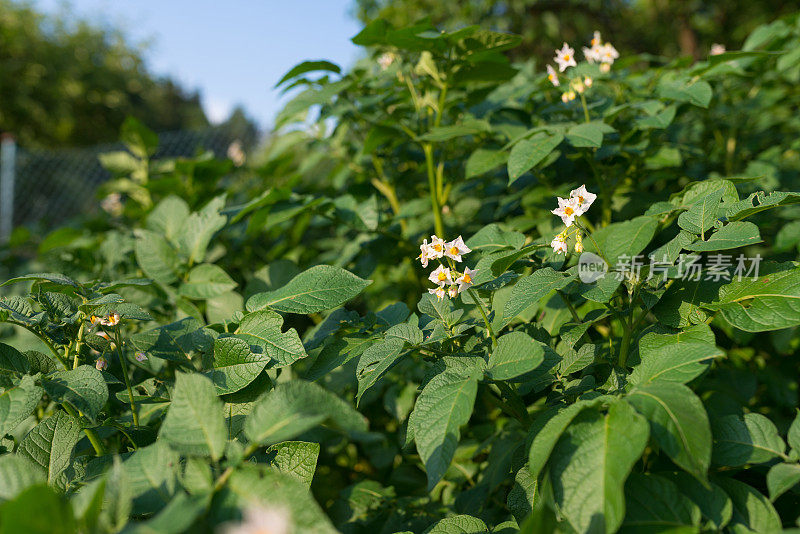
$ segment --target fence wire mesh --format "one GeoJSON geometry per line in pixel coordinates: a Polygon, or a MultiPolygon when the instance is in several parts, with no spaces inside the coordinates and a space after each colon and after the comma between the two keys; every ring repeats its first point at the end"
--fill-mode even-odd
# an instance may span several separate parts
{"type": "MultiPolygon", "coordinates": [[[[106,152],[124,150],[122,143],[111,143],[86,148],[45,150],[17,147],[14,168],[14,186],[12,227],[21,225],[34,226],[40,229],[49,229],[79,214],[90,213],[98,209],[97,188],[112,177],[101,165],[97,156],[106,152]]],[[[246,148],[256,143],[255,135],[243,140],[241,133],[237,134],[226,129],[214,128],[201,131],[183,131],[159,133],[159,147],[153,158],[192,156],[203,150],[210,150],[219,158],[224,158],[231,144],[239,140],[246,148]]]]}

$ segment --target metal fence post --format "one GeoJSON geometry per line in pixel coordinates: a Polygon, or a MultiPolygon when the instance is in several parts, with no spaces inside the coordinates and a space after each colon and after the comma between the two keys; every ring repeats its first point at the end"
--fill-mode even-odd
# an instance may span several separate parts
{"type": "Polygon", "coordinates": [[[4,244],[9,241],[13,227],[14,205],[14,192],[16,149],[16,143],[12,135],[6,133],[2,135],[2,140],[0,140],[0,244],[4,244]]]}

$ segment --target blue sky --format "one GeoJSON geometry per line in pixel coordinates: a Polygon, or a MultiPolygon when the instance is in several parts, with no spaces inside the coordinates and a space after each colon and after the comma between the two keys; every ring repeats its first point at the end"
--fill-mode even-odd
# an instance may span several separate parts
{"type": "MultiPolygon", "coordinates": [[[[158,74],[168,74],[187,87],[200,89],[206,114],[214,121],[224,120],[237,103],[242,104],[261,126],[269,127],[284,101],[272,88],[284,73],[297,63],[306,59],[328,59],[346,68],[359,58],[359,49],[348,40],[360,30],[359,23],[349,14],[354,0],[69,0],[67,11],[96,22],[109,24],[120,28],[130,36],[133,42],[148,43],[146,54],[150,70],[158,74]]],[[[66,5],[60,0],[34,0],[32,4],[47,12],[58,12],[66,5]]]]}

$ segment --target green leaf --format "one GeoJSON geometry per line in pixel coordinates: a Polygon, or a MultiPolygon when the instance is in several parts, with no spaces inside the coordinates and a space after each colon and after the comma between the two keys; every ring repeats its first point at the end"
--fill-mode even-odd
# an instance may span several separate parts
{"type": "Polygon", "coordinates": [[[12,278],[1,284],[0,287],[11,284],[24,281],[47,282],[60,286],[72,287],[76,289],[80,287],[76,281],[60,273],[34,273],[12,278]]]}
{"type": "Polygon", "coordinates": [[[472,153],[465,163],[465,174],[467,179],[481,175],[507,162],[509,156],[507,152],[500,150],[487,149],[479,148],[472,153]]]}
{"type": "Polygon", "coordinates": [[[191,456],[209,456],[216,461],[222,456],[227,440],[227,432],[224,419],[222,402],[217,398],[214,385],[208,378],[196,373],[176,373],[176,381],[169,410],[160,429],[159,438],[164,440],[177,452],[191,456]]]}
{"type": "Polygon", "coordinates": [[[17,453],[30,459],[44,469],[47,474],[47,482],[52,485],[60,475],[71,463],[73,449],[81,437],[81,427],[79,421],[62,411],[57,411],[55,414],[37,424],[20,443],[17,453]]]}
{"type": "Polygon", "coordinates": [[[535,420],[532,429],[533,437],[529,450],[529,468],[533,478],[537,479],[549,458],[553,449],[563,433],[573,420],[584,410],[598,405],[608,399],[602,397],[591,400],[579,400],[559,410],[552,409],[535,420]]]}
{"type": "Polygon", "coordinates": [[[178,493],[160,512],[148,520],[135,523],[133,527],[125,530],[126,534],[178,534],[191,531],[197,520],[207,512],[211,495],[207,493],[202,493],[194,495],[188,495],[184,493],[178,493]]]}
{"type": "Polygon", "coordinates": [[[658,227],[658,221],[655,217],[641,216],[624,222],[611,224],[592,233],[593,240],[585,239],[584,244],[587,251],[594,252],[600,255],[612,269],[617,268],[620,263],[630,263],[631,258],[641,253],[647,246],[653,238],[658,227]]]}
{"type": "Polygon", "coordinates": [[[551,291],[563,289],[572,281],[574,277],[565,273],[556,271],[549,267],[534,271],[531,275],[520,278],[511,290],[511,294],[505,305],[503,312],[503,319],[506,325],[518,315],[550,293],[551,291]]]}
{"type": "Polygon", "coordinates": [[[43,388],[55,402],[69,404],[81,412],[94,423],[108,399],[108,388],[101,372],[91,365],[82,365],[75,369],[71,370],[58,371],[42,379],[43,388]]]}
{"type": "Polygon", "coordinates": [[[482,228],[475,234],[466,240],[466,245],[474,251],[489,252],[507,249],[519,249],[524,245],[525,239],[525,235],[520,232],[504,230],[499,225],[492,223],[482,228]]]}
{"type": "Polygon", "coordinates": [[[422,533],[425,534],[488,534],[489,530],[483,521],[475,517],[467,515],[456,515],[438,521],[422,533]]]}
{"type": "Polygon", "coordinates": [[[650,116],[645,117],[635,120],[636,127],[643,130],[650,129],[663,129],[668,127],[674,119],[676,112],[676,106],[670,105],[659,112],[650,116]]]}
{"type": "Polygon", "coordinates": [[[326,422],[343,431],[357,434],[367,430],[367,420],[346,402],[314,383],[298,380],[294,380],[278,385],[258,400],[246,420],[244,430],[248,439],[263,445],[269,445],[291,439],[320,424],[326,422]]]}
{"type": "Polygon", "coordinates": [[[19,533],[32,534],[72,534],[77,532],[72,508],[65,497],[55,492],[52,488],[42,485],[34,485],[21,492],[16,498],[5,503],[0,508],[0,515],[3,519],[0,529],[1,534],[15,534],[19,533]]]}
{"type": "Polygon", "coordinates": [[[757,226],[750,222],[732,222],[727,224],[713,234],[705,241],[697,241],[684,246],[685,249],[697,252],[725,250],[742,247],[761,242],[762,240],[757,226]]]}
{"type": "Polygon", "coordinates": [[[640,348],[641,363],[635,367],[630,376],[631,384],[644,384],[650,382],[675,382],[684,384],[689,382],[706,371],[712,361],[716,358],[724,357],[725,353],[713,344],[689,342],[666,344],[656,348],[640,348]]]}
{"type": "Polygon", "coordinates": [[[795,486],[800,483],[800,465],[796,464],[778,463],[771,467],[766,477],[767,487],[769,491],[770,500],[774,502],[778,497],[795,486]]]}
{"type": "Polygon", "coordinates": [[[688,210],[680,214],[678,218],[678,224],[680,228],[695,234],[702,235],[711,228],[717,220],[720,204],[724,194],[724,188],[720,187],[701,197],[694,199],[688,207],[688,210]]]}
{"type": "Polygon", "coordinates": [[[246,307],[248,311],[253,311],[268,307],[281,312],[308,314],[338,307],[359,294],[371,281],[362,279],[355,275],[341,268],[327,265],[317,265],[297,275],[288,283],[280,289],[256,294],[247,301],[246,307]]]}
{"type": "Polygon", "coordinates": [[[12,499],[24,490],[31,486],[46,482],[46,477],[40,466],[34,463],[21,454],[5,454],[0,456],[0,502],[12,499]]]}
{"type": "Polygon", "coordinates": [[[27,375],[22,377],[21,381],[15,386],[6,388],[0,395],[0,437],[10,432],[19,424],[30,416],[40,401],[43,392],[41,388],[36,385],[33,378],[27,375]]]}
{"type": "Polygon", "coordinates": [[[750,195],[745,199],[738,201],[724,204],[726,217],[731,221],[738,221],[759,212],[777,207],[790,205],[800,203],[800,192],[792,192],[774,191],[768,194],[762,191],[750,195]]]}
{"type": "Polygon", "coordinates": [[[147,276],[158,282],[168,285],[178,280],[177,269],[179,263],[177,253],[173,247],[160,235],[151,231],[140,229],[136,229],[134,233],[136,237],[135,252],[137,263],[147,276]]]}
{"type": "Polygon", "coordinates": [[[187,217],[177,235],[177,243],[179,251],[187,260],[190,265],[204,261],[208,245],[215,233],[225,226],[227,218],[219,213],[224,206],[225,199],[223,195],[215,198],[199,211],[191,214],[187,217]]]}
{"type": "Polygon", "coordinates": [[[497,341],[497,346],[492,352],[488,362],[486,373],[493,380],[506,380],[518,377],[535,369],[544,361],[544,349],[542,343],[536,341],[523,332],[515,331],[501,336],[497,341]]]}
{"type": "MultiPolygon", "coordinates": [[[[4,343],[0,343],[0,371],[5,371],[20,374],[27,374],[30,370],[30,364],[27,358],[23,354],[13,347],[4,343]]],[[[4,434],[0,431],[0,435],[4,434]]]]}
{"type": "Polygon", "coordinates": [[[293,476],[262,464],[246,463],[234,470],[224,490],[214,497],[218,512],[229,513],[226,509],[243,509],[255,502],[264,501],[266,495],[268,506],[287,511],[289,516],[290,532],[316,534],[334,534],[338,532],[331,523],[303,482],[293,476]]]}
{"type": "Polygon", "coordinates": [[[795,416],[794,420],[789,429],[787,435],[787,441],[789,445],[792,449],[798,453],[800,453],[800,409],[798,409],[795,416]]]}
{"type": "Polygon", "coordinates": [[[658,87],[658,94],[660,97],[674,100],[682,102],[687,102],[699,107],[707,108],[713,94],[710,84],[704,81],[697,81],[692,83],[681,81],[662,82],[658,87]]]}
{"type": "Polygon", "coordinates": [[[777,457],[784,457],[785,444],[779,435],[776,427],[767,417],[756,413],[747,413],[743,417],[733,414],[724,416],[714,420],[712,425],[714,440],[713,459],[716,464],[735,467],[753,463],[763,463],[777,457]]]}
{"type": "Polygon", "coordinates": [[[722,529],[731,519],[733,509],[731,500],[722,488],[712,482],[707,482],[708,488],[688,473],[676,471],[662,475],[673,481],[684,495],[690,499],[699,507],[707,523],[706,527],[717,531],[722,529]]]}
{"type": "Polygon", "coordinates": [[[508,164],[509,186],[525,173],[539,163],[554,150],[564,139],[563,135],[559,134],[552,135],[541,132],[528,139],[522,139],[514,145],[508,157],[508,164]]]}
{"type": "Polygon", "coordinates": [[[549,461],[550,467],[549,472],[553,487],[553,494],[560,511],[572,527],[578,531],[614,532],[619,528],[625,516],[625,501],[624,490],[625,482],[633,466],[643,453],[648,440],[648,426],[646,420],[625,402],[616,402],[610,405],[607,415],[596,409],[585,410],[572,421],[556,444],[549,461]]]}
{"type": "Polygon", "coordinates": [[[198,320],[192,317],[187,317],[176,322],[135,334],[131,338],[132,344],[137,350],[145,352],[155,357],[171,361],[188,362],[192,354],[198,347],[198,343],[203,336],[199,336],[202,326],[198,320]]]}
{"type": "Polygon", "coordinates": [[[324,60],[307,60],[296,65],[285,74],[275,85],[276,88],[288,81],[301,75],[309,72],[322,71],[332,72],[337,74],[341,73],[341,68],[337,65],[331,62],[324,60]]]}
{"type": "Polygon", "coordinates": [[[320,443],[314,443],[295,441],[287,441],[270,446],[266,451],[267,461],[281,472],[286,473],[295,477],[305,484],[306,488],[310,488],[316,468],[318,458],[320,450],[320,443]]]}
{"type": "Polygon", "coordinates": [[[146,221],[146,225],[148,229],[161,235],[167,239],[174,242],[178,237],[179,232],[190,213],[190,209],[187,203],[182,199],[173,195],[169,195],[161,201],[156,206],[147,217],[146,221]]]}
{"type": "Polygon", "coordinates": [[[151,513],[166,506],[175,495],[177,471],[180,465],[180,456],[161,440],[146,447],[140,447],[123,462],[122,467],[125,472],[125,479],[128,490],[133,500],[133,513],[137,514],[146,513],[151,513]]]}
{"type": "Polygon", "coordinates": [[[582,123],[574,126],[569,129],[566,136],[572,145],[576,147],[582,147],[599,148],[602,144],[603,134],[615,131],[611,126],[599,121],[594,121],[587,123],[582,123]]]}
{"type": "MultiPolygon", "coordinates": [[[[659,532],[699,525],[701,518],[701,509],[688,498],[682,494],[679,488],[671,481],[666,478],[650,474],[632,474],[626,483],[625,490],[627,512],[623,524],[623,531],[659,532]]],[[[695,530],[691,529],[686,532],[695,530]]]]}
{"type": "Polygon", "coordinates": [[[752,532],[764,533],[775,532],[781,532],[782,528],[780,517],[766,497],[747,484],[731,478],[722,478],[714,480],[730,497],[733,504],[733,513],[731,521],[728,527],[731,532],[737,534],[744,534],[752,532]]]}
{"type": "Polygon", "coordinates": [[[360,357],[356,371],[356,378],[358,381],[358,389],[356,397],[356,404],[359,405],[364,393],[383,377],[388,370],[399,361],[404,344],[403,340],[396,338],[391,338],[387,337],[384,341],[376,343],[366,349],[360,357]]]}
{"type": "Polygon", "coordinates": [[[218,338],[214,343],[214,350],[213,369],[204,373],[213,383],[218,395],[233,393],[242,389],[255,380],[264,369],[269,361],[268,354],[252,352],[250,344],[244,340],[232,337],[218,338]]]}
{"type": "Polygon", "coordinates": [[[207,263],[195,266],[188,274],[188,279],[179,286],[179,294],[185,297],[195,299],[209,299],[220,295],[237,287],[236,282],[220,267],[216,265],[207,263]]]}
{"type": "Polygon", "coordinates": [[[712,453],[712,434],[707,414],[701,401],[689,388],[681,384],[666,382],[656,382],[635,387],[626,398],[649,422],[651,434],[661,449],[679,466],[702,481],[706,481],[712,453]]]}
{"type": "Polygon", "coordinates": [[[434,377],[427,383],[418,397],[409,421],[409,426],[413,432],[417,450],[424,465],[427,475],[429,492],[441,480],[450,465],[460,437],[460,427],[469,421],[477,392],[478,372],[456,369],[447,369],[434,377]]]}
{"type": "Polygon", "coordinates": [[[270,359],[268,368],[278,368],[287,366],[307,356],[305,349],[295,329],[290,329],[282,333],[283,317],[274,311],[263,309],[246,315],[240,322],[239,326],[235,332],[236,336],[255,346],[261,347],[270,359]]]}
{"type": "Polygon", "coordinates": [[[800,268],[793,268],[765,274],[755,279],[743,276],[741,280],[735,280],[720,287],[719,298],[706,307],[721,312],[723,318],[734,327],[750,332],[759,332],[780,329],[800,325],[800,268]]]}

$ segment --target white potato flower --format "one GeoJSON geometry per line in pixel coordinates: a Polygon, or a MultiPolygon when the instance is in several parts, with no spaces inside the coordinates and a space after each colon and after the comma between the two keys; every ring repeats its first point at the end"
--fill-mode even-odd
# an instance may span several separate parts
{"type": "Polygon", "coordinates": [[[591,46],[599,46],[602,42],[601,36],[601,32],[596,30],[593,33],[593,37],[590,42],[591,46]]]}
{"type": "Polygon", "coordinates": [[[556,254],[567,254],[567,248],[566,239],[563,233],[556,235],[552,241],[551,246],[556,254]]]}
{"type": "Polygon", "coordinates": [[[290,531],[290,519],[288,511],[284,508],[280,508],[261,505],[253,505],[243,510],[243,517],[241,521],[228,523],[222,530],[222,534],[288,534],[290,531]]]}
{"type": "Polygon", "coordinates": [[[241,167],[246,161],[246,156],[243,145],[241,141],[237,139],[230,144],[227,150],[227,156],[233,163],[237,167],[241,167]]]}
{"type": "Polygon", "coordinates": [[[378,57],[377,62],[381,69],[382,70],[387,70],[395,60],[395,56],[392,52],[387,52],[382,54],[378,57]]]}
{"type": "Polygon", "coordinates": [[[608,63],[602,63],[599,68],[602,73],[608,73],[610,70],[611,65],[608,63]]]}
{"type": "Polygon", "coordinates": [[[579,188],[575,189],[570,192],[570,199],[574,200],[576,205],[576,212],[577,216],[583,215],[589,208],[596,199],[597,195],[587,191],[585,185],[581,185],[579,188]]]}
{"type": "Polygon", "coordinates": [[[581,48],[586,59],[589,63],[600,62],[601,58],[602,50],[602,45],[598,44],[594,44],[589,48],[585,47],[581,48]]]}
{"type": "Polygon", "coordinates": [[[546,65],[547,73],[548,80],[552,83],[552,85],[556,87],[560,86],[560,82],[558,77],[558,73],[556,71],[550,64],[546,65]]]}
{"type": "Polygon", "coordinates": [[[105,370],[108,366],[108,362],[103,357],[99,357],[96,361],[95,365],[96,369],[100,371],[105,370]]]}
{"type": "Polygon", "coordinates": [[[587,76],[587,77],[584,78],[584,85],[588,88],[590,88],[591,87],[593,83],[593,79],[592,78],[587,76]]]}
{"type": "Polygon", "coordinates": [[[104,317],[99,319],[99,323],[104,326],[112,327],[118,325],[121,318],[119,314],[115,312],[110,312],[104,317]]]}
{"type": "Polygon", "coordinates": [[[444,287],[436,287],[438,288],[433,288],[428,290],[429,293],[436,296],[438,300],[442,301],[445,297],[445,291],[444,287]]]}
{"type": "Polygon", "coordinates": [[[475,270],[465,267],[464,271],[455,281],[456,284],[458,284],[458,294],[472,286],[474,282],[474,277],[478,270],[475,270]]]}
{"type": "Polygon", "coordinates": [[[717,43],[713,43],[710,50],[710,55],[712,56],[724,54],[726,52],[726,48],[725,45],[717,43]]]}
{"type": "Polygon", "coordinates": [[[450,298],[454,298],[458,295],[459,291],[459,286],[455,285],[450,285],[447,290],[448,295],[450,298]]]}
{"type": "Polygon", "coordinates": [[[462,255],[471,252],[471,250],[465,244],[460,234],[456,239],[445,244],[445,256],[452,259],[457,262],[462,262],[462,255]]]}
{"type": "Polygon", "coordinates": [[[584,92],[585,88],[584,84],[583,83],[580,79],[576,79],[571,82],[571,86],[578,94],[582,94],[584,92]]]}
{"type": "Polygon", "coordinates": [[[568,227],[572,225],[578,214],[578,210],[577,201],[574,199],[565,199],[558,197],[557,199],[559,207],[551,211],[551,212],[561,218],[563,223],[568,227]]]}
{"type": "Polygon", "coordinates": [[[424,239],[422,244],[420,246],[421,253],[418,257],[420,261],[423,268],[427,268],[429,262],[430,256],[429,258],[430,247],[428,243],[427,239],[424,239]]]}
{"type": "Polygon", "coordinates": [[[438,286],[443,287],[444,285],[452,283],[452,275],[450,269],[440,265],[429,275],[429,280],[438,286]]]}
{"type": "Polygon", "coordinates": [[[444,255],[444,249],[445,245],[444,240],[440,238],[435,235],[431,235],[431,242],[428,251],[428,259],[441,259],[444,255]]]}
{"type": "Polygon", "coordinates": [[[577,66],[574,55],[574,49],[572,48],[565,42],[561,49],[555,51],[556,55],[553,60],[559,65],[559,71],[564,72],[568,67],[573,66],[577,66]]]}
{"type": "Polygon", "coordinates": [[[608,64],[613,64],[614,60],[619,57],[619,53],[611,43],[605,43],[602,48],[601,53],[600,62],[608,64]]]}
{"type": "Polygon", "coordinates": [[[575,248],[574,246],[575,253],[580,254],[584,251],[583,241],[583,237],[581,233],[582,232],[577,232],[576,235],[576,239],[575,248]]]}

